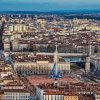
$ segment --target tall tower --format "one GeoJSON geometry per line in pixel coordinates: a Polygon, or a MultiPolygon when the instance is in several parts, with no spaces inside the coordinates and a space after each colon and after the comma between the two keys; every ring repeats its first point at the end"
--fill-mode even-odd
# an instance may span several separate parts
{"type": "Polygon", "coordinates": [[[56,49],[54,54],[54,58],[55,70],[55,74],[58,74],[58,55],[57,46],[56,44],[56,49]]]}
{"type": "Polygon", "coordinates": [[[87,73],[90,72],[90,59],[92,52],[91,54],[92,50],[92,46],[90,44],[89,49],[89,55],[86,59],[85,70],[87,73]]]}
{"type": "Polygon", "coordinates": [[[58,52],[57,48],[58,46],[56,44],[56,49],[54,53],[54,62],[53,67],[50,73],[49,78],[54,78],[55,79],[62,78],[62,76],[59,69],[58,68],[58,52]]]}
{"type": "Polygon", "coordinates": [[[89,56],[93,55],[92,54],[92,46],[90,44],[89,49],[89,56]]]}
{"type": "Polygon", "coordinates": [[[90,57],[87,57],[86,59],[85,70],[87,73],[90,72],[90,57]]]}

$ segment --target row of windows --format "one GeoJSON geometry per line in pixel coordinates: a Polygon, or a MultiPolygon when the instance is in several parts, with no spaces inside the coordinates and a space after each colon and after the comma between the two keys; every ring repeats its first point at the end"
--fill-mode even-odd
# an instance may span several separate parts
{"type": "Polygon", "coordinates": [[[44,95],[44,96],[43,100],[63,100],[63,98],[64,100],[63,95],[44,95]]]}
{"type": "Polygon", "coordinates": [[[22,99],[18,98],[20,99],[10,98],[11,99],[6,98],[6,99],[3,100],[30,100],[28,99],[22,99]]]}
{"type": "MultiPolygon", "coordinates": [[[[32,68],[35,67],[33,68],[45,67],[43,68],[47,67],[51,67],[52,65],[51,66],[45,65],[36,65],[38,66],[34,65],[27,66],[25,65],[16,65],[17,69],[19,67],[20,68],[24,68],[22,67],[27,68],[25,67],[30,68],[28,67],[32,68]]],[[[65,68],[69,66],[69,64],[67,64],[61,65],[63,64],[59,65],[58,63],[58,67],[61,68],[65,68]]]]}
{"type": "Polygon", "coordinates": [[[66,100],[78,100],[78,97],[66,97],[66,100]]]}
{"type": "Polygon", "coordinates": [[[16,100],[28,100],[30,98],[27,96],[22,97],[24,96],[17,97],[19,96],[7,96],[6,95],[5,100],[13,100],[14,99],[15,100],[16,97],[16,100]]]}

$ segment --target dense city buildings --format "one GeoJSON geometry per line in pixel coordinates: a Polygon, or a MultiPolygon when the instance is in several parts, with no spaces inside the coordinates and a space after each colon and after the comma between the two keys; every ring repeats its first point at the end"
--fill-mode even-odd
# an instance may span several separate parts
{"type": "MultiPolygon", "coordinates": [[[[98,92],[95,91],[99,91],[99,88],[98,87],[100,84],[88,84],[88,85],[83,83],[60,83],[60,84],[59,83],[54,83],[54,84],[41,84],[37,86],[37,89],[36,89],[36,95],[37,95],[37,98],[38,100],[55,100],[56,98],[57,100],[83,100],[86,99],[86,100],[94,100],[94,98],[97,98],[97,95],[98,95],[98,100],[99,100],[99,95],[98,95],[98,92]]],[[[95,100],[97,100],[97,99],[95,99],[95,100]]]]}
{"type": "MultiPolygon", "coordinates": [[[[0,14],[0,100],[100,100],[100,54],[99,56],[100,50],[100,21],[95,19],[89,18],[79,18],[76,16],[86,16],[85,14],[81,15],[77,15],[73,18],[74,14],[70,14],[66,15],[66,14],[61,15],[57,14],[0,14]]],[[[91,14],[90,17],[95,16],[91,14]]]]}

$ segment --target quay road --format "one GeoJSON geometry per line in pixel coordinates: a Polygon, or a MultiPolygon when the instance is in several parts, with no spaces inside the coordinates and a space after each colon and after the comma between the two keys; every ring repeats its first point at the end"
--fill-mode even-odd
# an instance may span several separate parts
{"type": "MultiPolygon", "coordinates": [[[[59,56],[68,57],[87,57],[87,54],[83,53],[58,53],[59,56]]],[[[35,53],[38,55],[54,55],[54,53],[47,53],[44,52],[40,53],[35,53]]]]}
{"type": "MultiPolygon", "coordinates": [[[[64,57],[86,57],[89,56],[85,53],[58,53],[59,56],[64,57]]],[[[11,54],[31,54],[36,55],[34,54],[38,55],[42,55],[47,56],[52,55],[53,57],[54,53],[44,52],[35,52],[37,53],[31,52],[11,52],[11,54]]]]}

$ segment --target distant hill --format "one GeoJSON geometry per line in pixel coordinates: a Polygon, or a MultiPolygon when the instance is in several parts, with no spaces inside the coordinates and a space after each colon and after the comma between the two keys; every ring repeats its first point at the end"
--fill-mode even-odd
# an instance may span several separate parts
{"type": "Polygon", "coordinates": [[[0,11],[1,14],[96,14],[100,13],[100,10],[63,10],[59,11],[60,10],[56,11],[0,11]]]}

